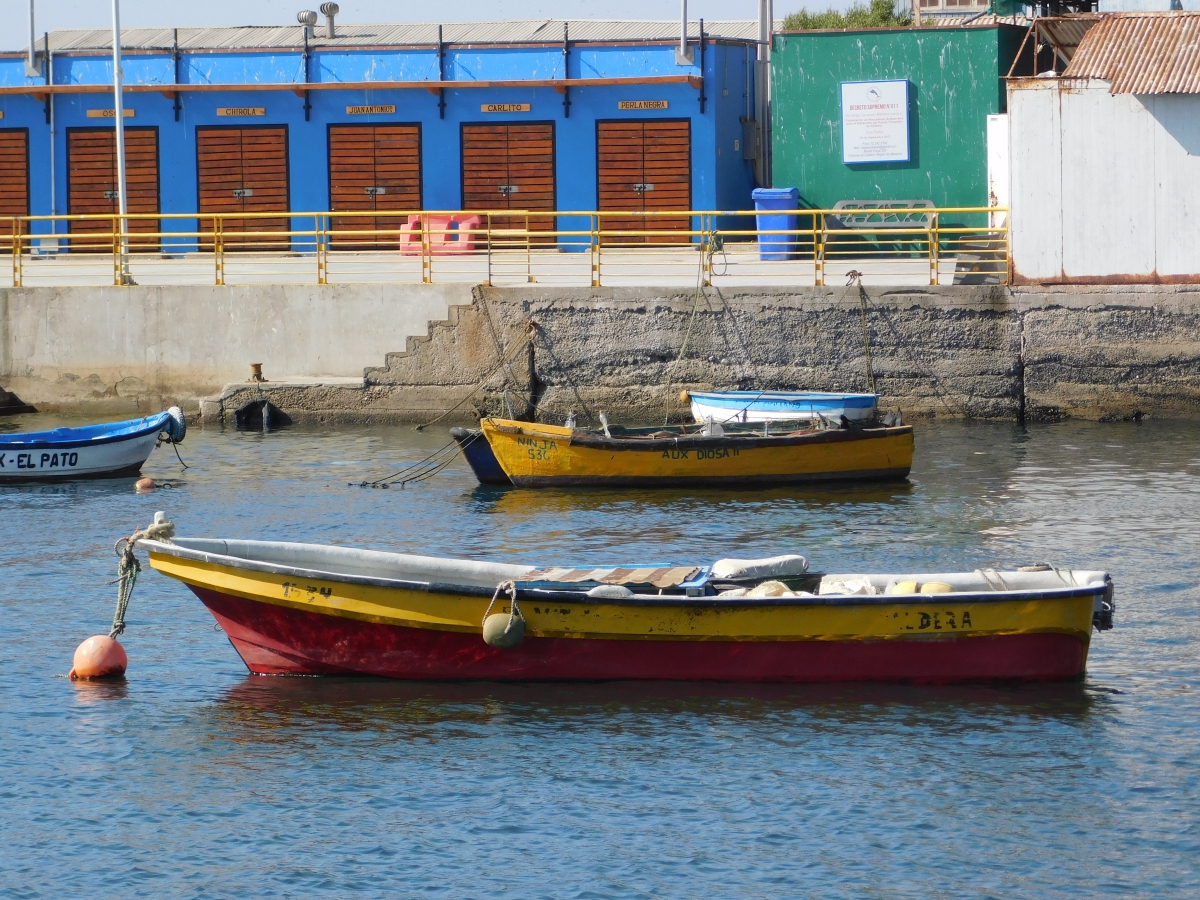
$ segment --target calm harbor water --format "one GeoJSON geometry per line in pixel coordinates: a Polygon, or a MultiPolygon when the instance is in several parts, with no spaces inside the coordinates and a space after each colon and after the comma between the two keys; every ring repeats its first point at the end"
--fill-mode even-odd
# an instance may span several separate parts
{"type": "MultiPolygon", "coordinates": [[[[535,492],[479,488],[462,462],[431,481],[399,492],[349,488],[346,482],[381,476],[441,446],[445,432],[418,434],[408,428],[292,429],[266,435],[194,428],[182,446],[186,473],[166,447],[154,452],[145,472],[172,485],[140,497],[126,480],[0,489],[0,664],[0,897],[114,896],[777,897],[1179,898],[1200,896],[1200,425],[1157,422],[1036,426],[934,422],[919,424],[914,475],[906,485],[738,492],[535,492]],[[688,562],[802,551],[820,571],[967,569],[1042,561],[1110,570],[1117,584],[1117,630],[1093,637],[1089,677],[1081,684],[1011,687],[426,684],[252,677],[189,591],[146,568],[128,614],[129,679],[124,684],[73,684],[64,678],[79,640],[109,628],[115,596],[113,542],[162,508],[185,535],[276,538],[537,563],[688,562]]],[[[53,426],[49,416],[0,419],[0,430],[53,426]]]]}

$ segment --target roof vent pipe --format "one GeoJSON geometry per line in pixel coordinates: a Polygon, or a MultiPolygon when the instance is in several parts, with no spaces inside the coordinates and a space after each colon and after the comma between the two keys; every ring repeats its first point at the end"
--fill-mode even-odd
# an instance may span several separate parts
{"type": "Polygon", "coordinates": [[[316,11],[305,10],[297,13],[297,20],[304,28],[304,35],[305,39],[311,39],[313,36],[313,27],[316,23],[318,18],[316,11]]]}
{"type": "Polygon", "coordinates": [[[327,28],[327,38],[332,38],[336,37],[335,28],[335,17],[340,11],[339,5],[335,2],[323,2],[320,7],[320,12],[326,16],[327,28]]]}
{"type": "Polygon", "coordinates": [[[676,57],[675,61],[677,66],[691,66],[694,62],[694,50],[687,45],[687,0],[681,0],[681,29],[679,45],[676,51],[676,57]]]}
{"type": "Polygon", "coordinates": [[[28,57],[25,66],[25,73],[26,77],[40,77],[42,74],[42,60],[38,58],[35,49],[35,36],[34,13],[35,0],[30,0],[29,5],[29,44],[28,57]]]}

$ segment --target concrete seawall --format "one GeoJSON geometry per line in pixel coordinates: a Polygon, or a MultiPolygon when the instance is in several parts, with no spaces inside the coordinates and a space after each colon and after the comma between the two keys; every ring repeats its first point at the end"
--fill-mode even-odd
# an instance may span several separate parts
{"type": "Polygon", "coordinates": [[[133,414],[175,403],[197,410],[199,398],[220,391],[225,384],[248,377],[250,362],[262,362],[268,379],[360,381],[364,368],[404,343],[409,334],[426,334],[429,320],[444,318],[450,305],[472,302],[470,286],[307,286],[267,285],[216,287],[79,287],[0,289],[0,386],[40,409],[106,415],[133,414]]]}
{"type": "Polygon", "coordinates": [[[233,384],[203,404],[205,416],[220,417],[251,399],[267,397],[296,420],[367,420],[426,421],[450,411],[447,422],[505,410],[504,390],[518,413],[534,399],[543,417],[553,420],[572,410],[590,420],[602,409],[612,420],[651,421],[683,411],[675,397],[681,387],[865,389],[867,364],[862,319],[865,304],[872,370],[884,403],[910,414],[1017,419],[1163,417],[1200,419],[1200,285],[1022,288],[989,285],[918,288],[868,288],[862,302],[856,288],[736,288],[696,292],[669,288],[499,288],[407,285],[403,286],[11,290],[0,294],[0,383],[29,403],[75,408],[144,408],[172,400],[191,409],[226,382],[241,382],[248,361],[266,362],[270,385],[233,384]],[[533,322],[532,352],[522,343],[533,322]]]}

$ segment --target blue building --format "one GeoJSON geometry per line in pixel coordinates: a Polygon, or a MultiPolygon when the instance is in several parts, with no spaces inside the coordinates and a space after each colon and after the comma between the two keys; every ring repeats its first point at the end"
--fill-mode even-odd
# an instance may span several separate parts
{"type": "MultiPolygon", "coordinates": [[[[690,23],[688,55],[678,56],[678,22],[550,21],[443,25],[337,25],[262,27],[127,30],[123,36],[129,212],[196,216],[143,223],[144,231],[195,231],[205,213],[509,209],[536,211],[746,209],[754,186],[752,148],[743,146],[747,122],[753,116],[756,22],[690,23]]],[[[0,54],[0,216],[116,212],[111,31],[53,31],[38,44],[42,75],[28,77],[24,54],[0,54]]],[[[578,218],[547,215],[545,227],[579,228],[578,218]]],[[[88,231],[88,223],[71,223],[74,234],[88,231]]],[[[687,229],[687,216],[665,221],[687,229]]],[[[226,233],[239,229],[236,218],[225,222],[226,233]]],[[[49,233],[49,222],[37,222],[34,231],[49,233]]],[[[380,229],[400,221],[379,217],[380,229]]],[[[309,227],[292,217],[292,228],[309,227]]]]}

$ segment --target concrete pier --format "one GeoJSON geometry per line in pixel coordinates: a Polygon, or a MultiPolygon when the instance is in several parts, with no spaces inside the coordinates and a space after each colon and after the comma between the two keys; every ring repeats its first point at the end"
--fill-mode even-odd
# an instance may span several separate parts
{"type": "Polygon", "coordinates": [[[395,288],[388,285],[328,286],[263,285],[259,286],[54,287],[0,289],[0,385],[41,410],[102,415],[137,414],[175,404],[197,411],[200,398],[220,391],[224,384],[249,377],[249,363],[262,363],[267,379],[360,384],[364,367],[380,360],[414,334],[426,334],[430,319],[443,319],[451,305],[472,302],[470,285],[435,285],[395,288]]]}
{"type": "Polygon", "coordinates": [[[585,421],[604,411],[612,420],[652,422],[684,411],[676,396],[681,388],[799,388],[858,391],[866,387],[867,351],[862,322],[865,305],[871,368],[883,405],[913,415],[1018,419],[1167,417],[1200,419],[1200,284],[1021,288],[992,285],[868,288],[862,300],[856,287],[732,288],[609,287],[497,288],[443,285],[296,286],[249,288],[50,288],[0,291],[0,384],[41,409],[111,413],[151,409],[173,402],[218,420],[250,400],[268,398],[296,421],[467,421],[481,413],[521,412],[534,401],[543,419],[558,420],[573,409],[585,421]],[[269,384],[245,384],[248,362],[263,362],[269,384]]]}

